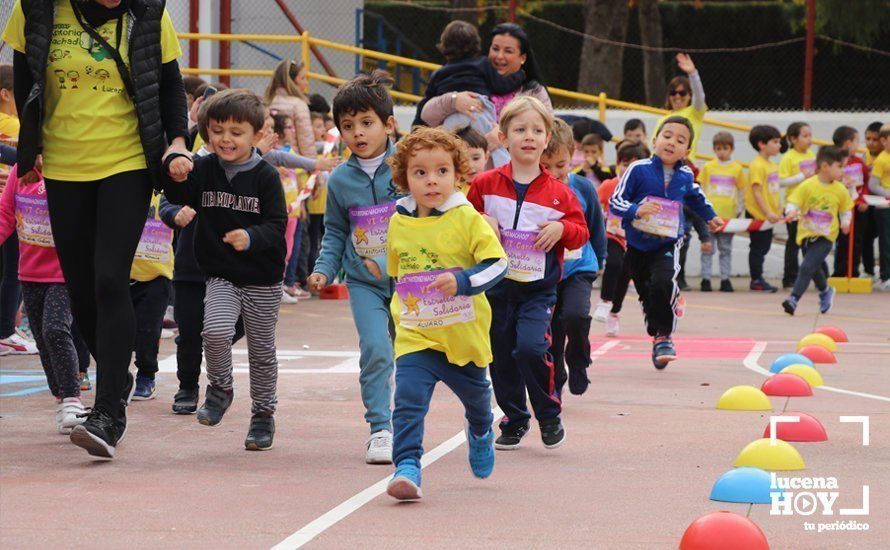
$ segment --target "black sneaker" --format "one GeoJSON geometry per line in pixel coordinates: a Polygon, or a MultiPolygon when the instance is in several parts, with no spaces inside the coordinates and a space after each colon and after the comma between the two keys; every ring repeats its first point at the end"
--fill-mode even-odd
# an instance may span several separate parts
{"type": "Polygon", "coordinates": [[[544,420],[539,423],[542,441],[546,449],[553,449],[559,447],[565,442],[566,437],[566,433],[559,417],[552,419],[544,420]]]}
{"type": "Polygon", "coordinates": [[[712,291],[712,287],[711,282],[709,279],[702,279],[700,288],[702,292],[710,292],[712,291]]]}
{"type": "Polygon", "coordinates": [[[205,401],[201,407],[197,412],[197,419],[200,424],[210,426],[215,426],[220,423],[225,413],[231,404],[233,399],[233,392],[228,393],[209,384],[206,390],[205,401]]]}
{"type": "Polygon", "coordinates": [[[728,279],[722,279],[720,285],[720,289],[719,287],[720,292],[734,292],[734,289],[730,280],[728,279]]]}
{"type": "Polygon", "coordinates": [[[120,410],[120,414],[116,420],[119,435],[117,439],[117,443],[123,440],[127,431],[127,409],[133,397],[136,387],[134,375],[128,371],[127,374],[127,381],[121,396],[120,410]]]}
{"type": "Polygon", "coordinates": [[[245,443],[245,449],[250,450],[259,451],[272,449],[273,444],[273,439],[275,431],[275,426],[274,417],[267,413],[260,413],[252,416],[248,433],[245,443]]]}
{"type": "Polygon", "coordinates": [[[587,389],[590,383],[590,381],[587,375],[587,368],[576,368],[568,367],[568,384],[571,393],[575,395],[583,395],[587,389]]]}
{"type": "Polygon", "coordinates": [[[656,369],[660,370],[665,369],[669,362],[676,359],[676,352],[672,340],[669,338],[661,338],[655,340],[653,343],[652,360],[656,369]]]}
{"type": "Polygon", "coordinates": [[[771,285],[763,279],[759,279],[755,280],[752,280],[750,284],[750,290],[753,291],[772,293],[777,292],[777,288],[771,285]]]}
{"type": "Polygon", "coordinates": [[[500,450],[513,450],[517,448],[522,438],[526,435],[529,430],[528,424],[524,424],[514,427],[502,425],[499,427],[501,432],[500,436],[497,438],[494,444],[495,449],[500,450]]]}
{"type": "Polygon", "coordinates": [[[71,432],[70,437],[71,442],[84,449],[91,455],[106,458],[114,458],[116,446],[122,438],[126,428],[126,420],[122,423],[103,407],[91,409],[83,423],[74,427],[71,432]]]}
{"type": "Polygon", "coordinates": [[[173,412],[180,415],[195,414],[197,410],[199,395],[199,388],[190,389],[179,389],[175,395],[172,407],[173,412]]]}

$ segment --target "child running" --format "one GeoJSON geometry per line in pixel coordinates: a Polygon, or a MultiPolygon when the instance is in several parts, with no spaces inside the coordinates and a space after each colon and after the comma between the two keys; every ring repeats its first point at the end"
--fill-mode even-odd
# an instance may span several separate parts
{"type": "MultiPolygon", "coordinates": [[[[779,186],[786,189],[785,197],[789,197],[799,184],[816,173],[815,153],[810,150],[812,142],[812,128],[805,122],[793,122],[786,130],[783,147],[787,150],[781,158],[778,169],[779,179],[779,186]]],[[[786,223],[788,234],[784,255],[783,288],[791,288],[796,280],[799,264],[799,249],[797,243],[796,234],[798,226],[797,222],[792,221],[786,223]]]]}
{"type": "Polygon", "coordinates": [[[397,189],[411,194],[397,201],[397,211],[390,221],[387,245],[387,271],[398,280],[391,307],[396,324],[395,353],[396,360],[393,459],[397,469],[387,488],[388,494],[400,500],[421,499],[421,465],[424,421],[436,383],[441,381],[455,393],[464,405],[470,465],[475,476],[484,480],[492,473],[494,458],[491,401],[491,386],[486,376],[486,367],[492,359],[489,337],[492,309],[482,293],[499,282],[507,272],[506,256],[494,231],[456,187],[468,170],[466,150],[459,139],[444,130],[419,127],[410,135],[402,139],[389,162],[397,189]]]}
{"type": "Polygon", "coordinates": [[[679,292],[676,280],[679,269],[680,239],[684,225],[683,205],[688,205],[695,213],[708,222],[708,227],[716,233],[724,224],[716,214],[704,194],[695,182],[692,171],[684,162],[694,135],[691,123],[684,117],[668,116],[655,131],[654,154],[651,158],[633,163],[624,174],[610,201],[612,212],[622,217],[628,245],[625,257],[625,265],[634,282],[642,304],[648,333],[653,339],[652,362],[657,369],[663,369],[677,357],[671,337],[676,328],[676,309],[679,292]]]}
{"type": "Polygon", "coordinates": [[[594,282],[605,261],[606,242],[604,220],[596,189],[590,181],[570,171],[574,143],[571,127],[561,119],[555,117],[551,139],[540,161],[554,178],[569,186],[575,194],[584,213],[590,238],[580,249],[564,251],[564,264],[563,277],[557,288],[557,301],[551,320],[552,343],[550,350],[556,370],[556,382],[557,392],[560,396],[567,380],[571,394],[581,395],[585,392],[590,382],[586,372],[591,362],[589,337],[591,321],[590,311],[591,307],[590,300],[594,282]]]}
{"type": "Polygon", "coordinates": [[[245,446],[249,450],[272,449],[275,427],[273,415],[277,405],[276,391],[278,368],[275,344],[275,333],[281,297],[285,255],[284,234],[287,216],[283,191],[277,171],[261,159],[254,146],[261,139],[264,122],[264,109],[260,98],[247,90],[227,90],[216,95],[206,108],[208,134],[214,153],[194,160],[194,169],[186,177],[170,164],[175,160],[168,158],[165,169],[173,183],[167,183],[166,192],[169,201],[189,206],[197,212],[194,249],[198,263],[207,276],[203,338],[209,385],[197,418],[202,425],[217,426],[233,401],[234,387],[231,347],[239,314],[243,317],[247,338],[252,416],[245,446]]]}
{"type": "Polygon", "coordinates": [[[843,176],[846,151],[832,146],[823,146],[816,156],[817,174],[805,180],[789,195],[785,213],[791,218],[800,220],[796,237],[797,243],[803,251],[804,258],[790,296],[781,305],[788,315],[794,315],[799,302],[812,280],[819,291],[819,311],[823,314],[831,310],[835,289],[828,285],[822,265],[833,248],[839,232],[848,233],[852,215],[853,201],[845,186],[839,181],[843,176]]]}
{"type": "Polygon", "coordinates": [[[333,100],[333,113],[337,128],[352,154],[347,162],[333,170],[328,181],[328,196],[324,219],[325,231],[319,256],[309,280],[310,289],[319,291],[333,281],[340,268],[345,270],[350,304],[360,343],[360,385],[366,420],[370,426],[371,435],[367,442],[365,461],[370,464],[388,464],[392,462],[391,381],[393,370],[393,321],[389,308],[393,290],[390,278],[386,276],[386,249],[389,220],[395,210],[395,200],[401,195],[393,183],[386,159],[395,150],[389,138],[394,132],[393,103],[388,91],[391,81],[384,71],[376,71],[370,75],[360,75],[341,86],[333,100]]]}
{"type": "Polygon", "coordinates": [[[507,277],[487,293],[494,317],[490,333],[493,355],[491,374],[496,400],[505,415],[499,423],[500,434],[494,445],[499,450],[516,449],[529,429],[530,414],[526,406],[526,391],[539,424],[542,440],[546,448],[556,448],[565,442],[566,432],[561,420],[561,402],[555,383],[555,371],[550,351],[550,323],[556,300],[556,287],[561,278],[564,250],[581,248],[590,238],[583,213],[573,192],[541,167],[540,159],[550,139],[552,120],[547,108],[537,99],[525,95],[510,102],[501,113],[499,137],[510,153],[511,163],[477,176],[467,197],[475,208],[497,222],[510,265],[507,277]]]}

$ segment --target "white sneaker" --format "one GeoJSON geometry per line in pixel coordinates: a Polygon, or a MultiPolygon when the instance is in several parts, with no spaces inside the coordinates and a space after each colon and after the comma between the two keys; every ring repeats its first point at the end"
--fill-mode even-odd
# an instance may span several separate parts
{"type": "Polygon", "coordinates": [[[884,280],[879,284],[876,287],[877,290],[884,292],[890,292],[890,279],[886,280],[884,280]]]}
{"type": "Polygon", "coordinates": [[[161,330],[160,337],[162,339],[169,339],[173,338],[176,334],[173,330],[164,328],[161,330]]]}
{"type": "Polygon", "coordinates": [[[3,344],[0,344],[0,356],[10,355],[13,351],[12,348],[3,344]]]}
{"type": "Polygon", "coordinates": [[[606,321],[606,330],[605,335],[609,337],[614,337],[618,336],[619,330],[619,318],[618,314],[610,313],[606,321]]]}
{"type": "Polygon", "coordinates": [[[282,296],[281,303],[284,304],[295,304],[299,302],[299,299],[296,297],[291,295],[284,291],[282,291],[282,296]]]}
{"type": "Polygon", "coordinates": [[[602,322],[606,322],[608,316],[612,306],[611,302],[607,301],[601,301],[596,307],[592,316],[595,321],[602,322]]]}
{"type": "Polygon", "coordinates": [[[66,398],[59,404],[56,416],[59,434],[70,434],[72,428],[84,422],[86,416],[77,416],[85,413],[85,409],[79,398],[66,398]]]}
{"type": "Polygon", "coordinates": [[[34,342],[23,337],[16,333],[11,334],[8,338],[0,339],[0,344],[11,348],[10,355],[34,355],[38,353],[36,345],[34,342]]]}
{"type": "Polygon", "coordinates": [[[392,433],[386,430],[380,430],[372,434],[367,442],[367,450],[365,462],[369,464],[392,464],[392,433]]]}

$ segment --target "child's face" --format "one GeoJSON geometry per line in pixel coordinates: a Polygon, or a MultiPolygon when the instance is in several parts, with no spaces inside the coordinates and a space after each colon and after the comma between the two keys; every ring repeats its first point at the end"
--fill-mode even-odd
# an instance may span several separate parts
{"type": "Polygon", "coordinates": [[[731,159],[731,155],[734,150],[732,146],[727,145],[723,144],[714,145],[713,149],[718,160],[722,162],[726,162],[731,159]]]}
{"type": "Polygon", "coordinates": [[[850,139],[846,141],[841,144],[841,148],[847,151],[848,157],[848,162],[856,153],[859,147],[859,137],[857,133],[850,139]]]}
{"type": "Polygon", "coordinates": [[[510,154],[512,162],[526,166],[536,165],[540,160],[541,156],[549,141],[550,135],[544,120],[540,114],[531,108],[520,113],[511,120],[507,129],[507,133],[499,132],[501,141],[508,150],[510,154]]]}
{"type": "Polygon", "coordinates": [[[766,142],[762,142],[759,144],[760,148],[760,152],[764,154],[768,157],[771,157],[779,154],[781,150],[781,138],[773,138],[766,142]]]}
{"type": "Polygon", "coordinates": [[[662,126],[660,133],[656,136],[654,144],[654,152],[665,165],[672,166],[686,157],[690,146],[690,134],[689,130],[685,125],[677,123],[669,123],[662,126]]]}
{"type": "Polygon", "coordinates": [[[432,209],[438,208],[454,194],[457,184],[454,164],[451,154],[442,149],[438,148],[416,150],[408,159],[406,173],[409,191],[418,205],[418,217],[428,216],[432,209]]]}
{"type": "Polygon", "coordinates": [[[878,132],[865,131],[866,146],[867,150],[873,155],[877,155],[883,150],[883,146],[880,141],[879,134],[878,132]]]}
{"type": "Polygon", "coordinates": [[[296,129],[293,121],[291,118],[287,118],[283,124],[283,132],[281,136],[282,142],[289,145],[294,146],[296,145],[296,129]]]}
{"type": "Polygon", "coordinates": [[[357,157],[365,159],[377,158],[387,150],[388,138],[394,132],[394,119],[390,116],[384,123],[374,110],[367,110],[351,114],[345,113],[340,117],[339,128],[342,138],[350,149],[357,157]]]}
{"type": "Polygon", "coordinates": [[[886,137],[880,137],[879,140],[881,146],[883,151],[885,151],[890,152],[890,136],[886,137]]]}
{"type": "Polygon", "coordinates": [[[328,131],[334,128],[335,128],[335,123],[333,119],[327,119],[325,120],[324,121],[324,126],[326,131],[328,131]]]}
{"type": "Polygon", "coordinates": [[[623,176],[624,172],[626,171],[630,164],[640,159],[631,158],[631,159],[619,161],[616,165],[616,175],[619,177],[623,176]]]}
{"type": "Polygon", "coordinates": [[[838,161],[821,163],[819,167],[820,173],[826,177],[830,181],[838,181],[842,180],[844,172],[843,163],[838,161]]]}
{"type": "Polygon", "coordinates": [[[551,155],[542,155],[541,162],[548,171],[557,179],[567,184],[571,165],[571,152],[564,148],[551,155]]]}
{"type": "Polygon", "coordinates": [[[326,131],[323,119],[321,118],[314,118],[312,121],[312,127],[315,141],[323,141],[325,136],[326,131]]]}
{"type": "Polygon", "coordinates": [[[631,130],[629,130],[624,133],[624,138],[635,141],[639,143],[645,142],[646,138],[645,132],[642,127],[631,130]]]}
{"type": "Polygon", "coordinates": [[[602,148],[598,145],[584,145],[582,149],[584,153],[585,162],[591,166],[598,163],[601,158],[602,154],[602,148]]]}
{"type": "Polygon", "coordinates": [[[243,162],[249,159],[252,153],[252,148],[262,137],[262,131],[256,132],[251,124],[245,121],[237,122],[231,119],[224,121],[209,119],[207,129],[209,138],[214,151],[221,159],[227,162],[243,162]]]}
{"type": "Polygon", "coordinates": [[[489,156],[487,150],[482,148],[468,148],[469,171],[466,178],[467,182],[472,182],[478,173],[484,171],[489,156]]]}
{"type": "Polygon", "coordinates": [[[800,132],[797,138],[791,138],[792,145],[798,152],[805,152],[812,146],[812,129],[808,126],[803,126],[800,130],[800,132]]]}

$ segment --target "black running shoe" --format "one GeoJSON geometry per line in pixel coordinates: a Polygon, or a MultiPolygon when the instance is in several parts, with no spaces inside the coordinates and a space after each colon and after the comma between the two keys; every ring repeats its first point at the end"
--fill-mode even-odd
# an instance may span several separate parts
{"type": "Polygon", "coordinates": [[[518,426],[512,427],[504,425],[499,426],[501,433],[494,443],[495,449],[500,450],[513,450],[517,448],[522,439],[529,430],[528,424],[523,424],[518,426]]]}
{"type": "Polygon", "coordinates": [[[590,381],[588,377],[586,368],[576,368],[568,367],[568,384],[571,393],[575,395],[581,395],[585,393],[590,383],[590,381]]]}
{"type": "Polygon", "coordinates": [[[728,279],[722,279],[720,285],[720,289],[719,287],[720,292],[734,292],[734,289],[732,284],[730,280],[728,279]]]}
{"type": "Polygon", "coordinates": [[[265,413],[263,414],[254,414],[251,419],[249,430],[245,443],[245,449],[250,450],[259,451],[272,449],[273,443],[273,439],[275,431],[275,426],[274,417],[269,414],[265,413]]]}
{"type": "Polygon", "coordinates": [[[175,395],[172,407],[173,412],[180,415],[195,414],[197,410],[199,397],[199,388],[191,389],[179,389],[175,395]]]}
{"type": "Polygon", "coordinates": [[[712,290],[712,285],[710,280],[708,279],[702,279],[701,283],[700,288],[702,292],[711,292],[712,290]]]}
{"type": "Polygon", "coordinates": [[[553,419],[543,420],[539,424],[542,441],[546,449],[553,449],[562,445],[565,441],[566,437],[566,433],[559,417],[553,419]]]}
{"type": "Polygon", "coordinates": [[[122,438],[126,428],[126,422],[125,417],[123,423],[102,406],[91,409],[83,423],[73,428],[70,435],[70,440],[76,445],[83,448],[91,455],[106,458],[114,458],[116,446],[122,438]]]}
{"type": "Polygon", "coordinates": [[[220,423],[225,413],[231,404],[233,399],[233,392],[228,393],[218,388],[208,385],[206,390],[205,401],[201,407],[197,412],[197,419],[200,424],[211,426],[215,426],[220,423]]]}

